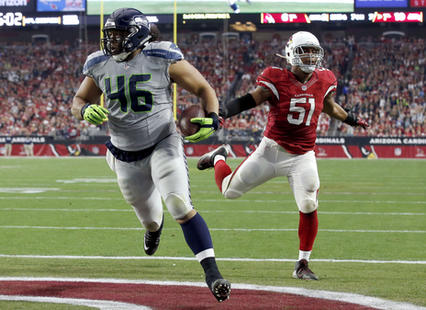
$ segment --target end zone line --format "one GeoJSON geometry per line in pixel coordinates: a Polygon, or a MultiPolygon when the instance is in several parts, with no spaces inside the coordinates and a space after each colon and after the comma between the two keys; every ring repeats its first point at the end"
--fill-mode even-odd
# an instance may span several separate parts
{"type": "MultiPolygon", "coordinates": [[[[94,260],[98,259],[103,260],[172,260],[191,261],[195,261],[196,257],[180,257],[158,256],[96,256],[64,255],[22,255],[4,254],[0,254],[0,258],[22,258],[45,259],[83,259],[94,260]]],[[[391,260],[373,260],[351,259],[353,260],[345,259],[312,259],[309,261],[316,262],[348,263],[362,263],[385,264],[426,264],[426,261],[391,260]]],[[[216,257],[216,260],[220,261],[239,262],[295,262],[297,259],[275,258],[264,259],[260,258],[224,258],[216,257]]]]}

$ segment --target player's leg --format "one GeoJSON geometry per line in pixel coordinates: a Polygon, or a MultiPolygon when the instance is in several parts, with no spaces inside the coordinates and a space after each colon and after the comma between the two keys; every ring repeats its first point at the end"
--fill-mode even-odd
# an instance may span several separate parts
{"type": "Polygon", "coordinates": [[[217,267],[213,245],[210,233],[206,223],[200,214],[196,212],[193,208],[190,196],[188,170],[184,153],[181,136],[176,135],[171,135],[160,143],[157,146],[151,158],[152,177],[155,184],[162,196],[167,208],[176,221],[180,224],[186,241],[204,270],[207,284],[218,301],[226,300],[229,296],[230,292],[230,283],[222,277],[217,267]]]}
{"type": "Polygon", "coordinates": [[[240,11],[238,4],[237,5],[236,0],[228,0],[229,6],[233,9],[234,13],[239,13],[240,11]]]}
{"type": "Polygon", "coordinates": [[[308,264],[313,246],[318,230],[318,221],[317,212],[318,202],[317,197],[320,184],[315,156],[315,153],[312,151],[296,157],[289,176],[289,180],[299,211],[299,227],[298,232],[300,244],[299,245],[299,257],[292,277],[303,279],[318,280],[317,276],[308,268],[308,264]]]}
{"type": "Polygon", "coordinates": [[[222,182],[224,178],[232,173],[231,169],[226,163],[226,159],[231,151],[231,147],[228,145],[222,145],[217,148],[201,156],[197,164],[197,168],[200,170],[204,170],[210,168],[215,168],[215,178],[218,188],[222,193],[222,182]]]}
{"type": "Polygon", "coordinates": [[[159,246],[161,232],[163,225],[163,211],[160,193],[156,189],[151,179],[149,161],[149,157],[140,161],[128,163],[118,160],[108,151],[107,154],[107,162],[111,169],[116,173],[118,184],[124,198],[134,209],[139,220],[146,230],[144,237],[144,249],[146,254],[153,255],[159,246]]]}
{"type": "Polygon", "coordinates": [[[224,165],[224,161],[217,161],[215,168],[215,175],[216,181],[224,197],[230,199],[235,199],[240,197],[245,193],[254,188],[277,176],[275,166],[275,160],[278,149],[274,141],[265,137],[262,140],[257,149],[238,166],[232,173],[225,176],[222,167],[224,165]]]}
{"type": "Polygon", "coordinates": [[[11,156],[12,152],[12,144],[6,144],[5,149],[6,147],[6,154],[4,155],[8,156],[11,156]]]}

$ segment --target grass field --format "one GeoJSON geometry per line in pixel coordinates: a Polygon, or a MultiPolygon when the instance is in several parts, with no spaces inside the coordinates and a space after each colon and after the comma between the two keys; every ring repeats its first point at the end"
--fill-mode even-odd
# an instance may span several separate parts
{"type": "MultiPolygon", "coordinates": [[[[353,1],[344,0],[338,1],[315,1],[289,1],[267,0],[251,0],[249,4],[246,0],[236,1],[240,7],[241,13],[250,13],[273,12],[277,13],[284,12],[288,13],[317,12],[352,12],[354,8],[353,1]]],[[[124,7],[129,7],[136,8],[147,14],[173,14],[174,10],[174,0],[103,0],[103,6],[104,14],[110,14],[116,9],[124,7]]],[[[227,0],[177,0],[177,13],[231,13],[233,12],[229,5],[227,0]]],[[[87,14],[92,15],[100,15],[101,0],[88,0],[87,5],[87,14]]]]}
{"type": "MultiPolygon", "coordinates": [[[[275,179],[253,190],[238,200],[229,201],[222,198],[213,180],[213,171],[201,172],[195,169],[196,159],[189,159],[193,202],[210,227],[221,271],[231,282],[296,287],[355,293],[426,306],[426,220],[426,160],[318,160],[321,181],[318,236],[311,259],[311,266],[321,281],[310,282],[294,280],[291,275],[298,252],[297,224],[298,213],[286,179],[275,179]]],[[[131,257],[145,256],[142,246],[143,231],[131,208],[123,201],[113,175],[102,158],[72,158],[56,159],[1,158],[0,166],[0,277],[19,276],[144,279],[188,281],[203,281],[203,273],[197,261],[165,259],[139,260],[131,257]],[[72,259],[63,257],[43,258],[38,256],[79,256],[72,259]],[[129,257],[125,259],[110,260],[106,257],[129,257]],[[94,255],[106,258],[92,259],[94,255]]],[[[179,226],[167,212],[161,244],[156,257],[193,257],[183,238],[179,226]]],[[[10,309],[11,302],[0,302],[0,309],[10,309]]],[[[232,160],[231,164],[234,168],[239,161],[232,160]]]]}

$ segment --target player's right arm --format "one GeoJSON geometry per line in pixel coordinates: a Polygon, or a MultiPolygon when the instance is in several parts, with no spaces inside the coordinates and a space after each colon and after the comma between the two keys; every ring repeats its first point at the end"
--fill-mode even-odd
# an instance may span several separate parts
{"type": "Polygon", "coordinates": [[[220,110],[220,114],[224,119],[228,118],[257,106],[267,101],[279,97],[278,92],[274,84],[275,80],[281,77],[282,73],[282,69],[274,67],[268,67],[257,77],[256,82],[257,85],[256,89],[252,91],[241,97],[232,100],[225,103],[221,105],[220,110]]]}
{"type": "Polygon", "coordinates": [[[75,117],[80,120],[85,120],[95,125],[99,125],[107,120],[108,110],[98,105],[99,99],[102,93],[102,92],[98,87],[92,77],[86,76],[73,99],[71,111],[74,116],[75,117]]]}

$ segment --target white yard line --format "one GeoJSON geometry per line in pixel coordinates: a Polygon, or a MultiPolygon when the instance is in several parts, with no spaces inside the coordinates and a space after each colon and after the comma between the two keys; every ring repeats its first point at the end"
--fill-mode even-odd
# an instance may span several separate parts
{"type": "MultiPolygon", "coordinates": [[[[0,196],[0,200],[72,200],[82,200],[105,201],[124,201],[124,199],[119,197],[116,198],[112,197],[88,197],[54,196],[0,196]]],[[[415,204],[426,205],[426,200],[414,201],[407,201],[385,200],[329,200],[319,198],[320,205],[322,203],[344,203],[346,204],[351,203],[374,204],[402,204],[400,205],[415,204]]],[[[294,203],[294,199],[286,199],[274,200],[270,199],[266,200],[262,199],[238,199],[237,202],[265,203],[265,204],[272,203],[294,203]]],[[[236,200],[220,199],[194,199],[195,202],[209,202],[230,203],[232,204],[236,203],[236,200]]]]}
{"type": "MultiPolygon", "coordinates": [[[[314,298],[318,298],[343,302],[352,303],[368,307],[372,307],[377,309],[392,310],[425,310],[425,307],[417,306],[409,303],[392,301],[380,298],[372,297],[358,294],[328,291],[322,290],[315,290],[302,288],[256,285],[248,284],[232,283],[232,288],[235,289],[274,292],[288,294],[292,294],[314,298]]],[[[56,282],[78,282],[101,283],[129,284],[163,285],[168,286],[186,286],[205,287],[205,283],[199,282],[156,281],[146,280],[111,279],[99,278],[67,278],[45,277],[0,277],[0,281],[40,281],[45,282],[49,281],[56,282]]],[[[113,308],[107,306],[97,308],[102,310],[113,309],[119,309],[126,310],[135,309],[132,304],[127,304],[131,307],[113,308]]],[[[71,299],[75,302],[79,299],[71,299]]],[[[138,308],[141,309],[150,309],[148,308],[138,308]]],[[[34,296],[34,299],[39,298],[34,296]]]]}
{"type": "MultiPolygon", "coordinates": [[[[22,211],[45,212],[113,212],[124,213],[122,212],[135,213],[132,209],[90,209],[79,209],[57,208],[1,208],[0,206],[0,211],[22,211]]],[[[402,216],[424,216],[426,213],[400,212],[357,212],[335,211],[320,211],[321,214],[338,215],[379,215],[402,216]]],[[[299,214],[299,211],[283,211],[275,210],[277,211],[261,210],[206,210],[197,208],[198,211],[204,213],[235,213],[258,214],[299,214]]]]}
{"type": "MultiPolygon", "coordinates": [[[[179,257],[157,256],[92,256],[70,255],[24,255],[4,254],[0,254],[0,258],[14,258],[37,259],[58,259],[73,260],[77,259],[90,260],[166,260],[189,261],[196,261],[196,257],[179,257]]],[[[310,262],[345,263],[355,263],[378,264],[411,264],[426,265],[426,261],[396,260],[382,260],[342,259],[325,258],[323,259],[311,259],[310,262]]],[[[267,258],[269,259],[261,258],[226,258],[216,257],[216,260],[220,261],[237,262],[295,262],[295,258],[267,258]]]]}
{"type": "Polygon", "coordinates": [[[104,310],[148,310],[152,309],[152,308],[141,305],[113,301],[88,299],[72,298],[46,297],[31,296],[11,295],[0,295],[0,301],[12,301],[35,302],[44,303],[63,304],[67,304],[75,306],[84,306],[104,310]]]}
{"type": "MultiPolygon", "coordinates": [[[[38,226],[16,225],[0,225],[0,229],[29,229],[62,230],[106,230],[135,231],[143,231],[146,229],[134,227],[84,227],[66,226],[62,227],[52,226],[38,226]]],[[[329,232],[366,233],[410,233],[421,234],[426,233],[426,230],[373,230],[351,229],[319,229],[319,232],[329,232]]],[[[232,231],[251,232],[255,231],[274,232],[289,232],[298,231],[298,228],[209,228],[210,231],[232,231]]],[[[166,228],[163,230],[173,231],[181,229],[179,228],[166,228]]]]}
{"type": "Polygon", "coordinates": [[[112,200],[117,201],[121,201],[125,202],[123,198],[103,197],[74,197],[68,196],[70,197],[60,196],[9,196],[11,197],[4,196],[0,196],[0,200],[72,200],[85,200],[104,201],[108,201],[112,200]]]}

